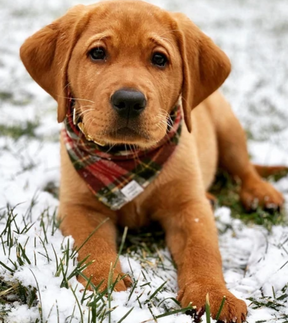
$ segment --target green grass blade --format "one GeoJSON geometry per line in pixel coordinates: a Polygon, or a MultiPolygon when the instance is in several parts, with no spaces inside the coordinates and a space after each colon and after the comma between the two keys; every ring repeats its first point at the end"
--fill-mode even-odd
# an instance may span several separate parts
{"type": "Polygon", "coordinates": [[[217,322],[220,316],[224,305],[226,300],[226,296],[223,296],[221,304],[216,316],[216,320],[217,322]]]}
{"type": "Polygon", "coordinates": [[[134,307],[132,307],[118,322],[116,323],[120,323],[123,322],[126,317],[133,311],[134,307]]]}
{"type": "Polygon", "coordinates": [[[210,293],[207,293],[206,298],[205,310],[206,312],[206,321],[207,323],[211,323],[210,309],[209,294],[210,293]]]}

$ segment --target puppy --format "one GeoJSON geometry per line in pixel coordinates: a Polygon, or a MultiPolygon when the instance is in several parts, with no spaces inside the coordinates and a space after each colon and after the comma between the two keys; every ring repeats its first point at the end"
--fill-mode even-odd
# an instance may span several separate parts
{"type": "MultiPolygon", "coordinates": [[[[148,3],[130,0],[118,1],[113,0],[87,6],[81,5],[74,7],[65,15],[28,38],[21,48],[21,59],[33,79],[58,102],[58,122],[64,121],[64,127],[61,133],[61,181],[59,215],[62,221],[61,227],[64,234],[73,236],[76,247],[82,246],[79,252],[79,261],[89,257],[93,262],[84,272],[96,286],[103,280],[102,288],[106,288],[110,263],[114,263],[117,255],[116,236],[116,226],[138,227],[147,224],[150,220],[159,221],[166,233],[167,244],[178,267],[179,301],[186,307],[190,302],[200,311],[205,307],[205,296],[209,294],[212,317],[216,316],[223,297],[227,298],[220,317],[221,321],[245,322],[247,310],[246,304],[230,293],[225,286],[213,214],[206,193],[213,180],[216,170],[219,165],[242,181],[240,198],[246,208],[250,208],[256,200],[261,207],[282,206],[284,197],[269,184],[262,180],[253,165],[249,162],[244,132],[225,99],[217,90],[230,73],[230,62],[225,54],[183,14],[168,12],[148,3]]],[[[115,285],[116,291],[124,291],[132,282],[126,276],[115,285]]],[[[114,280],[123,275],[119,262],[114,271],[114,280]]]]}

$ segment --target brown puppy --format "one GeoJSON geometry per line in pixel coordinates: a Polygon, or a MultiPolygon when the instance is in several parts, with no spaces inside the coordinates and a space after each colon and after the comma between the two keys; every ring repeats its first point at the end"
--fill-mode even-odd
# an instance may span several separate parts
{"type": "MultiPolygon", "coordinates": [[[[110,264],[115,262],[117,252],[116,239],[116,224],[131,227],[141,226],[152,220],[158,220],[166,232],[167,242],[178,268],[179,299],[184,307],[190,302],[199,310],[205,306],[205,294],[209,293],[212,317],[216,316],[223,296],[228,297],[219,319],[236,322],[245,321],[247,309],[245,303],[232,295],[225,287],[215,225],[212,211],[205,193],[212,183],[218,164],[242,181],[241,200],[248,209],[256,201],[263,206],[282,206],[284,197],[268,183],[263,181],[249,161],[244,133],[228,104],[217,90],[230,73],[230,62],[224,53],[184,15],[171,13],[144,2],[127,0],[104,2],[89,6],[76,6],[65,15],[27,39],[21,49],[21,58],[28,71],[37,83],[47,91],[58,103],[58,122],[71,118],[71,112],[75,113],[75,129],[81,127],[83,133],[77,140],[83,140],[108,153],[113,145],[129,144],[139,149],[133,154],[136,161],[143,151],[159,148],[170,127],[168,120],[177,102],[181,102],[185,120],[177,147],[163,167],[161,172],[141,194],[116,210],[109,208],[97,198],[78,171],[82,166],[68,157],[66,137],[62,134],[61,145],[61,167],[60,214],[64,234],[73,236],[76,246],[80,246],[100,223],[109,218],[96,232],[78,253],[80,261],[89,255],[95,262],[87,268],[85,273],[96,285],[102,280],[107,281],[110,264]]],[[[116,284],[116,291],[125,290],[130,281],[127,277],[116,284]]],[[[122,272],[119,263],[114,271],[114,280],[122,272]]]]}

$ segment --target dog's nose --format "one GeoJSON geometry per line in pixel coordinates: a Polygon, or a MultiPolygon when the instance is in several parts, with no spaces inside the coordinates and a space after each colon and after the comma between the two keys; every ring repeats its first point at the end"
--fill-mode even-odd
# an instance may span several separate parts
{"type": "Polygon", "coordinates": [[[136,90],[126,89],[121,89],[119,90],[115,91],[111,98],[111,103],[113,108],[119,115],[120,116],[124,118],[134,118],[140,115],[143,110],[145,109],[146,105],[146,100],[144,94],[141,92],[136,90]]]}

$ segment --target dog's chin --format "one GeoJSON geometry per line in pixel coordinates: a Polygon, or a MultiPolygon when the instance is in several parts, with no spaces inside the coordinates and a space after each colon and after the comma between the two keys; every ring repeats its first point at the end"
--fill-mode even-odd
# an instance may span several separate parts
{"type": "Polygon", "coordinates": [[[108,131],[104,134],[100,136],[93,136],[95,142],[101,144],[102,146],[109,145],[109,146],[114,145],[127,145],[129,148],[129,145],[142,149],[149,149],[155,147],[160,140],[165,136],[165,132],[162,136],[160,134],[156,135],[154,134],[150,134],[144,131],[138,130],[128,127],[123,127],[112,131],[108,131]]]}

